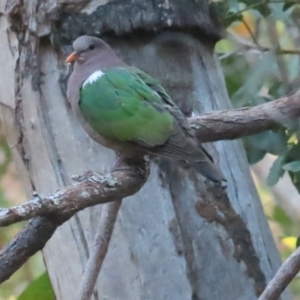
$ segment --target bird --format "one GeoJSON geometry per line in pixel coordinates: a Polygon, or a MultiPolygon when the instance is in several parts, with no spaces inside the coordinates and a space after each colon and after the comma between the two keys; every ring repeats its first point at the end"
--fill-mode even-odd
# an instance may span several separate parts
{"type": "Polygon", "coordinates": [[[126,64],[105,41],[97,37],[84,35],[77,38],[73,43],[73,52],[66,58],[66,63],[73,64],[73,70],[68,80],[67,97],[83,128],[92,139],[104,146],[113,149],[123,157],[133,157],[147,154],[184,161],[205,177],[214,182],[219,183],[226,180],[220,170],[214,163],[212,157],[195,138],[188,121],[177,105],[173,101],[171,97],[161,84],[152,76],[137,68],[126,64]]]}

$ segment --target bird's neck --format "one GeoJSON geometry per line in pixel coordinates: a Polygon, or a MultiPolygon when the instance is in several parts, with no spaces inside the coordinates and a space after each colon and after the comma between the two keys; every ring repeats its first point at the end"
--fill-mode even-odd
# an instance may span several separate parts
{"type": "Polygon", "coordinates": [[[74,70],[81,72],[81,74],[87,77],[91,75],[93,73],[98,70],[104,70],[108,68],[120,66],[126,66],[126,65],[115,53],[106,51],[102,51],[102,52],[96,55],[89,57],[88,60],[83,63],[84,64],[75,63],[74,68],[74,70]]]}
{"type": "Polygon", "coordinates": [[[90,75],[99,70],[104,70],[108,68],[117,67],[123,67],[127,65],[113,52],[108,52],[104,51],[88,58],[84,63],[75,62],[73,71],[71,75],[69,80],[67,94],[69,99],[73,101],[75,105],[79,100],[79,91],[83,83],[90,75]]]}

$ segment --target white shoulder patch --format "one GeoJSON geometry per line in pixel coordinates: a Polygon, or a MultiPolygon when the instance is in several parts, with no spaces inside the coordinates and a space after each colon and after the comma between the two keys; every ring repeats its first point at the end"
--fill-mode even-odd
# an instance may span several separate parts
{"type": "Polygon", "coordinates": [[[88,84],[90,84],[96,81],[104,75],[104,74],[101,70],[97,70],[99,71],[96,71],[89,76],[83,83],[82,87],[84,87],[88,84]]]}

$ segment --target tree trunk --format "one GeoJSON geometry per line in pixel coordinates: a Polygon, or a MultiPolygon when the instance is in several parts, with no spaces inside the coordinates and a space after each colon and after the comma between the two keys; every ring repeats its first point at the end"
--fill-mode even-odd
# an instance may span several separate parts
{"type": "MultiPolygon", "coordinates": [[[[70,184],[71,175],[81,174],[88,170],[106,172],[110,170],[115,160],[115,153],[93,142],[85,133],[70,109],[65,94],[68,71],[64,61],[73,39],[82,34],[102,35],[127,63],[137,66],[160,79],[186,114],[197,114],[210,110],[231,108],[218,61],[213,52],[213,45],[220,35],[220,29],[208,2],[187,0],[118,1],[33,0],[28,2],[10,0],[1,2],[0,23],[0,60],[3,75],[0,83],[1,119],[29,198],[33,190],[42,194],[53,192],[59,187],[70,184]]],[[[243,147],[240,141],[221,141],[206,146],[221,168],[228,181],[227,190],[216,189],[193,170],[163,159],[155,159],[151,164],[151,174],[145,186],[135,195],[123,200],[107,255],[94,292],[93,299],[179,299],[223,299],[255,299],[262,291],[280,264],[280,258],[272,237],[250,174],[243,147]]],[[[73,299],[83,273],[98,224],[101,205],[80,212],[57,230],[43,251],[46,264],[57,298],[65,300],[73,299]]],[[[281,299],[291,299],[287,291],[281,299]]]]}

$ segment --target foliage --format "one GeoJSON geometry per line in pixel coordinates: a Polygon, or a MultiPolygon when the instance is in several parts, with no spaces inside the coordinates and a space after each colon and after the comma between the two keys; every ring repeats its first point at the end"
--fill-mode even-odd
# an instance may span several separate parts
{"type": "MultiPolygon", "coordinates": [[[[25,200],[23,188],[13,167],[11,159],[11,153],[7,144],[1,132],[1,126],[0,128],[0,207],[7,207],[19,204],[25,200]]],[[[0,291],[0,300],[15,300],[17,295],[25,288],[27,284],[31,285],[30,282],[34,282],[36,277],[44,271],[45,271],[45,267],[43,263],[41,253],[38,253],[29,259],[29,261],[24,264],[22,268],[15,273],[9,280],[1,284],[0,291]]],[[[24,225],[23,223],[18,223],[4,228],[0,228],[0,248],[10,241],[24,225]]],[[[35,297],[27,299],[45,299],[42,297],[35,297]]]]}
{"type": "MultiPolygon", "coordinates": [[[[266,1],[231,0],[218,2],[221,8],[223,22],[228,26],[228,34],[227,39],[220,42],[217,47],[224,70],[228,91],[234,107],[250,106],[257,105],[272,100],[289,93],[299,87],[299,50],[299,41],[294,37],[300,34],[300,24],[298,20],[300,13],[300,5],[293,1],[266,1]]],[[[267,182],[273,186],[284,173],[288,172],[296,188],[300,191],[299,122],[290,123],[287,119],[282,128],[243,138],[249,163],[254,164],[263,158],[267,152],[280,157],[275,161],[267,182]]]]}
{"type": "MultiPolygon", "coordinates": [[[[227,29],[227,36],[217,44],[216,49],[222,65],[229,95],[233,106],[237,108],[241,107],[258,105],[275,99],[291,93],[300,87],[300,34],[300,1],[260,0],[229,0],[227,1],[215,1],[219,7],[223,24],[227,29]]],[[[254,164],[263,159],[267,153],[276,157],[268,175],[267,182],[268,186],[274,186],[285,173],[289,175],[293,184],[300,194],[300,119],[297,123],[286,120],[276,130],[272,130],[244,138],[243,140],[249,163],[254,164]]],[[[263,204],[283,259],[287,257],[300,243],[298,226],[292,221],[283,209],[273,203],[270,209],[270,202],[266,201],[269,196],[265,192],[271,190],[259,181],[258,185],[263,204]]],[[[294,295],[300,295],[299,282],[292,284],[294,295]]]]}
{"type": "Polygon", "coordinates": [[[17,300],[31,300],[36,299],[49,300],[53,300],[55,299],[55,295],[52,287],[47,271],[40,276],[31,282],[18,298],[17,300]]]}

